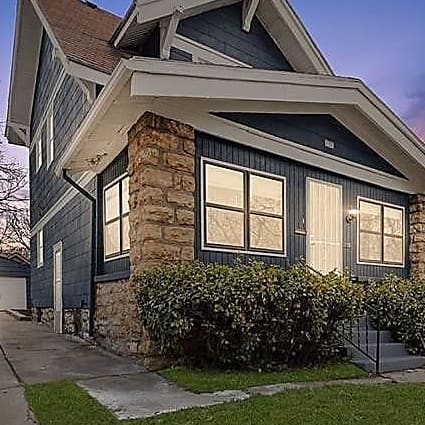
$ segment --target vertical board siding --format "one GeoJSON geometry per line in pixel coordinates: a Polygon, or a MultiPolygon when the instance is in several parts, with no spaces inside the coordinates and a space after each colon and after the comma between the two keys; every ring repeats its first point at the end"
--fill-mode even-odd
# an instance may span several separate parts
{"type": "MultiPolygon", "coordinates": [[[[63,294],[64,308],[72,308],[87,307],[90,288],[91,274],[91,221],[92,207],[90,202],[79,193],[57,214],[43,228],[44,240],[44,263],[42,267],[37,268],[36,241],[36,236],[31,238],[31,272],[32,282],[31,287],[32,302],[35,307],[48,307],[53,305],[53,246],[61,240],[63,244],[63,294]]],[[[93,178],[87,188],[92,194],[95,190],[96,182],[93,178]]]]}
{"type": "MultiPolygon", "coordinates": [[[[381,188],[359,181],[354,180],[261,151],[248,148],[241,145],[198,132],[196,138],[197,148],[196,174],[197,178],[197,220],[196,224],[197,230],[196,250],[198,259],[207,262],[234,263],[238,258],[243,261],[254,259],[284,266],[298,262],[306,257],[306,235],[296,234],[296,230],[306,230],[305,222],[306,218],[306,181],[308,177],[313,178],[327,182],[341,185],[343,193],[343,212],[357,208],[357,197],[361,196],[385,202],[403,206],[408,210],[409,195],[381,188]],[[286,211],[287,217],[287,257],[283,258],[258,255],[242,255],[217,251],[201,250],[200,230],[201,226],[201,209],[200,164],[201,156],[277,175],[286,177],[287,205],[286,211]]],[[[355,220],[351,225],[347,224],[344,217],[343,226],[343,260],[345,269],[360,279],[379,278],[390,272],[404,277],[408,274],[407,251],[406,253],[406,268],[357,264],[357,229],[355,220]]],[[[408,241],[408,233],[406,224],[406,241],[408,241]]],[[[404,220],[408,220],[407,213],[404,220]]]]}
{"type": "Polygon", "coordinates": [[[294,71],[291,66],[258,19],[254,16],[252,23],[250,32],[246,32],[242,30],[242,3],[238,3],[233,5],[221,8],[185,19],[180,22],[177,31],[180,34],[254,67],[254,68],[275,70],[294,71]]]}
{"type": "Polygon", "coordinates": [[[403,176],[395,168],[373,150],[365,143],[346,128],[337,120],[330,115],[314,114],[277,114],[255,113],[227,113],[216,113],[215,115],[287,140],[345,159],[397,176],[403,176]],[[334,149],[327,148],[325,145],[325,139],[334,142],[334,149]]]}

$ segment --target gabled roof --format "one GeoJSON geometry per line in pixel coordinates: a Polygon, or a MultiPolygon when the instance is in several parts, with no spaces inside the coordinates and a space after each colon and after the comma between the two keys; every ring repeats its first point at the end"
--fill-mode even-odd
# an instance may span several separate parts
{"type": "Polygon", "coordinates": [[[79,0],[35,0],[34,5],[39,8],[49,25],[65,56],[70,60],[109,74],[113,71],[121,57],[120,52],[109,45],[108,41],[121,21],[121,18],[90,3],[83,2],[79,0]]]}
{"type": "Polygon", "coordinates": [[[69,72],[74,75],[87,74],[87,70],[94,74],[93,79],[105,84],[107,75],[111,74],[123,55],[116,49],[110,46],[108,42],[120,22],[120,18],[89,3],[78,0],[17,0],[17,6],[13,56],[10,85],[6,131],[6,136],[10,143],[21,145],[29,144],[31,112],[36,80],[41,38],[43,30],[47,33],[55,49],[55,52],[69,72]]]}
{"type": "MultiPolygon", "coordinates": [[[[304,73],[333,75],[333,71],[305,28],[301,21],[287,0],[257,0],[254,12],[272,37],[277,45],[296,71],[304,73]]],[[[146,37],[158,22],[165,22],[178,14],[178,20],[182,20],[195,15],[236,3],[241,0],[182,0],[177,3],[167,0],[134,0],[121,23],[117,28],[111,39],[111,44],[119,48],[131,48],[146,37]]],[[[245,5],[255,3],[251,0],[243,0],[245,5]]]]}

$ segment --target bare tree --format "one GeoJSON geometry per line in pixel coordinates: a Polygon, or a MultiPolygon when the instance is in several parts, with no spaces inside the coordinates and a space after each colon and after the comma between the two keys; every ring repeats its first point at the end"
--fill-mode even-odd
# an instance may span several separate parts
{"type": "Polygon", "coordinates": [[[15,160],[6,156],[0,143],[0,252],[15,251],[28,255],[29,251],[29,239],[30,233],[28,203],[29,199],[28,192],[27,170],[15,160]]]}

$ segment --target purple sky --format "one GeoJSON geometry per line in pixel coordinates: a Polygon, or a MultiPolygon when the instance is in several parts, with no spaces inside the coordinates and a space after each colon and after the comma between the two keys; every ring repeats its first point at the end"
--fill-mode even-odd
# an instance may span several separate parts
{"type": "MultiPolygon", "coordinates": [[[[337,74],[361,78],[414,129],[425,139],[425,56],[424,52],[425,40],[425,0],[391,0],[322,0],[318,1],[306,0],[290,0],[292,4],[315,40],[337,74]]],[[[1,122],[5,120],[6,115],[15,8],[15,0],[5,0],[2,4],[2,12],[0,16],[0,105],[1,122]]],[[[100,6],[122,15],[128,7],[130,0],[94,0],[100,6]]],[[[6,153],[17,158],[23,163],[27,165],[27,153],[25,148],[6,146],[6,153]]]]}

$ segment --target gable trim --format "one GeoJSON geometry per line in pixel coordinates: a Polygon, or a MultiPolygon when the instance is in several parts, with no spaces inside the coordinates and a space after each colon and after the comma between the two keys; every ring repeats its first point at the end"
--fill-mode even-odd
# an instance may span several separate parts
{"type": "Polygon", "coordinates": [[[182,35],[177,33],[175,36],[173,43],[173,47],[177,48],[184,51],[192,54],[195,63],[197,62],[196,58],[201,58],[213,63],[225,65],[236,66],[248,68],[252,68],[252,66],[238,60],[223,53],[198,42],[182,35]]]}
{"type": "MultiPolygon", "coordinates": [[[[240,25],[246,31],[254,15],[257,16],[280,50],[284,53],[292,67],[300,72],[327,75],[334,75],[331,68],[287,0],[242,0],[246,8],[246,15],[241,16],[240,25]],[[286,34],[290,34],[292,43],[287,47],[286,34]]],[[[111,37],[111,42],[115,47],[119,47],[131,25],[134,24],[147,27],[153,23],[158,22],[174,14],[176,10],[174,3],[167,0],[138,0],[133,3],[115,34],[111,37]]],[[[240,2],[236,0],[181,0],[178,7],[182,14],[181,19],[185,19],[206,12],[240,2]]]]}

